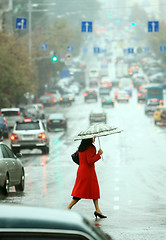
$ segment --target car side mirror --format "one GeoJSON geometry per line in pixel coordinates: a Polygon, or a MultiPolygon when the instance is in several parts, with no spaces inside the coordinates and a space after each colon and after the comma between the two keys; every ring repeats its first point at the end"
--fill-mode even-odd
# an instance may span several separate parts
{"type": "Polygon", "coordinates": [[[22,154],[20,153],[16,153],[16,157],[19,158],[23,157],[22,156],[22,154]]]}

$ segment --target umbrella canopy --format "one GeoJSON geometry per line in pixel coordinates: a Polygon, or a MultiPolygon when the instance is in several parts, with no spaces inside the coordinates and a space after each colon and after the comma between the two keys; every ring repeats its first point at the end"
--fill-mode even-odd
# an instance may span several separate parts
{"type": "Polygon", "coordinates": [[[80,132],[77,137],[74,138],[75,141],[78,140],[86,139],[96,137],[98,137],[110,135],[117,133],[119,133],[123,130],[120,130],[116,127],[112,127],[106,124],[98,123],[99,124],[94,124],[90,126],[87,130],[83,131],[80,132]]]}

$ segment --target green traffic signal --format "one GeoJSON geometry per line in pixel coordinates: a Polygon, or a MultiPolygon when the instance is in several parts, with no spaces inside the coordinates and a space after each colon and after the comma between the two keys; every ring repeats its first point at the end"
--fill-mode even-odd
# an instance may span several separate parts
{"type": "Polygon", "coordinates": [[[58,57],[57,56],[53,56],[52,59],[53,62],[57,62],[58,61],[58,57]]]}

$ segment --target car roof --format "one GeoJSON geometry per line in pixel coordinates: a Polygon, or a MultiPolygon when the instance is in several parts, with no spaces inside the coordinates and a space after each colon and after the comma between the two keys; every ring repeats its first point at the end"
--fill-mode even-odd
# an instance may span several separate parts
{"type": "Polygon", "coordinates": [[[64,118],[64,114],[62,113],[52,113],[54,114],[50,114],[48,118],[50,119],[59,118],[64,118]]]}
{"type": "Polygon", "coordinates": [[[8,228],[17,230],[18,232],[18,229],[29,229],[42,230],[46,229],[55,230],[55,229],[62,230],[72,230],[87,233],[92,237],[96,239],[96,233],[92,230],[92,226],[95,227],[87,220],[82,216],[75,212],[67,210],[63,210],[40,207],[23,206],[8,205],[10,204],[4,205],[2,204],[0,207],[0,233],[2,229],[6,229],[8,228]]]}
{"type": "Polygon", "coordinates": [[[1,111],[19,111],[21,109],[19,108],[1,108],[1,111]]]}

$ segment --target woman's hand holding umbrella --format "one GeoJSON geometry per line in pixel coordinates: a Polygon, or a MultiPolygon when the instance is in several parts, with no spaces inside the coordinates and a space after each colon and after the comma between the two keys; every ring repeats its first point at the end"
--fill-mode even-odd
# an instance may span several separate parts
{"type": "Polygon", "coordinates": [[[99,149],[98,152],[99,155],[102,155],[103,153],[102,149],[99,149]]]}

